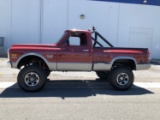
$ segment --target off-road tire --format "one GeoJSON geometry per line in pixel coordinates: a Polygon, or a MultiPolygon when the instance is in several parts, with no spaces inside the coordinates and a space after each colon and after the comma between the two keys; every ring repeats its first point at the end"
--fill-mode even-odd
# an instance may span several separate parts
{"type": "Polygon", "coordinates": [[[109,81],[112,87],[117,90],[121,90],[122,91],[127,90],[132,87],[134,81],[134,77],[133,73],[131,69],[127,67],[118,67],[114,68],[111,72],[111,73],[109,77],[109,81]]]}
{"type": "Polygon", "coordinates": [[[46,72],[41,68],[37,66],[31,65],[33,66],[28,66],[23,68],[19,73],[17,77],[17,82],[20,88],[25,91],[30,92],[34,92],[39,90],[43,88],[46,82],[47,78],[46,72]]]}

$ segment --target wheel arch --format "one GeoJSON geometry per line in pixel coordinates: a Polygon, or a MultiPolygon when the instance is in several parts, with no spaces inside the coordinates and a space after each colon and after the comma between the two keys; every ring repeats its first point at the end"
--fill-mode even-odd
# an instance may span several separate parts
{"type": "Polygon", "coordinates": [[[115,65],[119,65],[124,66],[122,65],[126,66],[129,66],[132,70],[136,70],[136,63],[137,63],[135,58],[134,57],[126,56],[120,56],[122,57],[117,57],[113,58],[112,63],[111,64],[113,68],[115,65]]]}
{"type": "Polygon", "coordinates": [[[38,58],[44,62],[47,66],[49,68],[48,62],[45,57],[38,53],[26,53],[22,55],[17,61],[17,68],[20,68],[21,65],[20,65],[24,59],[28,58],[29,57],[34,57],[38,58]]]}

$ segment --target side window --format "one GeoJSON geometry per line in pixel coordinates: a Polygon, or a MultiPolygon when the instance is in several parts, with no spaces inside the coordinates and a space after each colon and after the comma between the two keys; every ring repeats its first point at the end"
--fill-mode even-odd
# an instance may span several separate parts
{"type": "Polygon", "coordinates": [[[87,46],[88,44],[87,37],[85,33],[74,32],[70,34],[70,37],[69,35],[63,43],[64,44],[66,44],[72,46],[87,46]]]}
{"type": "Polygon", "coordinates": [[[80,38],[77,36],[70,36],[69,41],[70,45],[73,46],[80,46],[80,38]]]}
{"type": "Polygon", "coordinates": [[[87,46],[87,37],[85,33],[72,33],[69,38],[69,45],[78,46],[87,46]]]}

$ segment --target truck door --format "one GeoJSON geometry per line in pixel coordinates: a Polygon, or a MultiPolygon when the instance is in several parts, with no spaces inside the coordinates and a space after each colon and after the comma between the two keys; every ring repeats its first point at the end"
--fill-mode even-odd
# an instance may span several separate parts
{"type": "Polygon", "coordinates": [[[89,48],[87,37],[85,33],[81,33],[75,32],[73,33],[72,33],[64,40],[62,44],[63,44],[60,50],[58,51],[57,56],[57,70],[72,71],[81,71],[87,70],[85,71],[90,71],[92,66],[92,59],[91,52],[89,48]]]}

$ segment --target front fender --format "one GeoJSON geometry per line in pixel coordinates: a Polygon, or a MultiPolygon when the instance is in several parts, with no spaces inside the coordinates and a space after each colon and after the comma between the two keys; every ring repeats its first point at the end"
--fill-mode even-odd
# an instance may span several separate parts
{"type": "Polygon", "coordinates": [[[15,62],[13,62],[11,63],[13,68],[18,68],[18,65],[20,61],[24,58],[28,56],[35,56],[41,58],[43,61],[44,59],[44,61],[47,65],[49,68],[49,63],[46,58],[42,55],[38,53],[34,53],[36,52],[32,53],[26,53],[19,57],[17,61],[15,62]]]}

